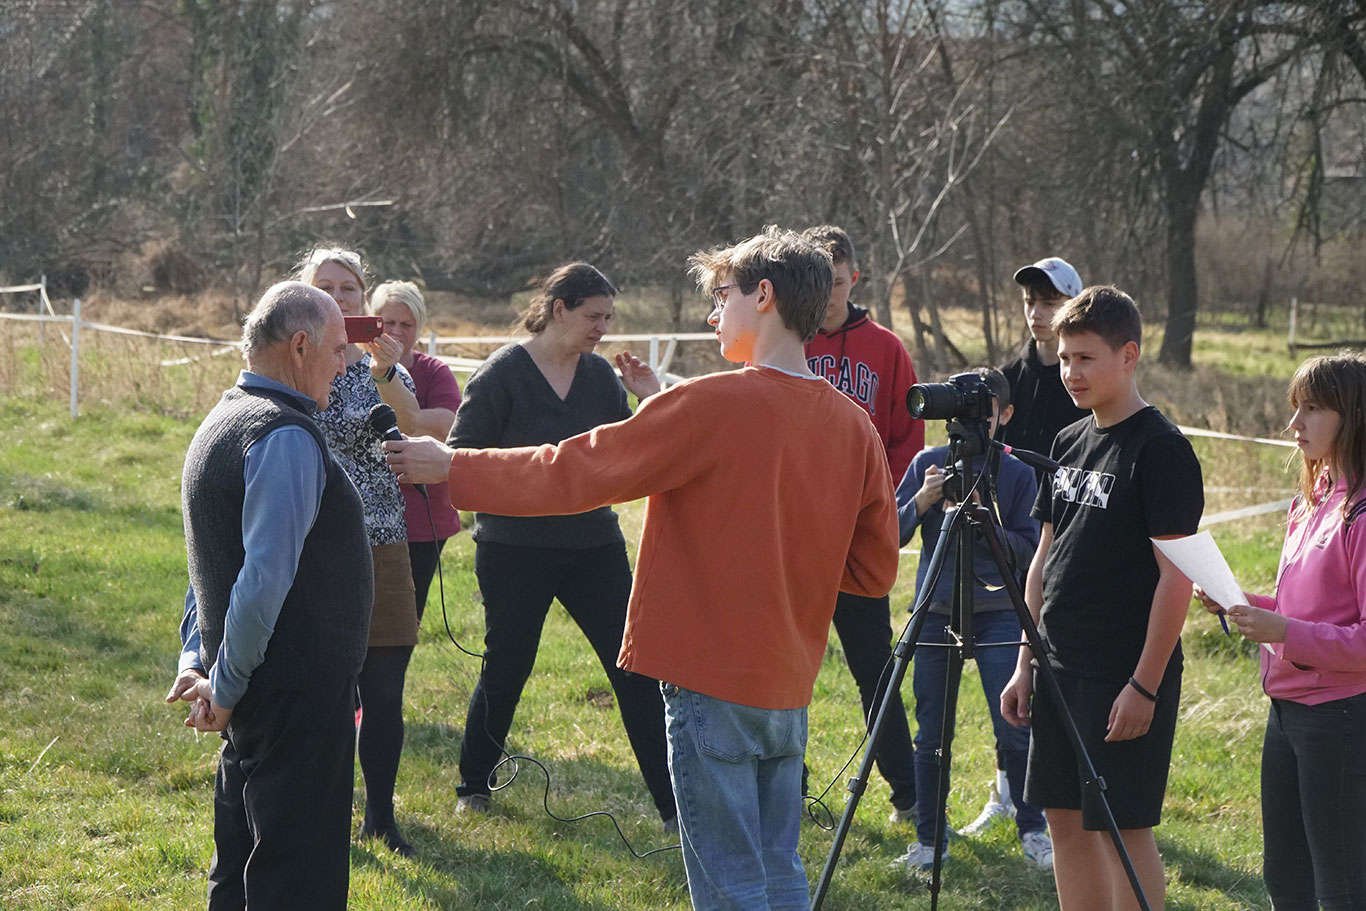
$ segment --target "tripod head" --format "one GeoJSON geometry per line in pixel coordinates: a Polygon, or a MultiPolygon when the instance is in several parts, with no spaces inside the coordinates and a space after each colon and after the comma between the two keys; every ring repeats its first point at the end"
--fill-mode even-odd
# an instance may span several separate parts
{"type": "Polygon", "coordinates": [[[951,376],[946,383],[918,384],[911,386],[907,393],[907,408],[913,418],[925,420],[945,419],[949,440],[949,449],[946,464],[947,473],[954,477],[953,485],[945,493],[958,493],[953,499],[961,502],[976,485],[972,459],[989,451],[991,437],[990,422],[995,413],[995,394],[980,372],[966,372],[951,376]]]}

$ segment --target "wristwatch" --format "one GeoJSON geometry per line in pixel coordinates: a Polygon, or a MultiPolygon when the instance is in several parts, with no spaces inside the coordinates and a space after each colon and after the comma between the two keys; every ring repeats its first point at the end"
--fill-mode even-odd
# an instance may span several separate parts
{"type": "Polygon", "coordinates": [[[397,365],[395,364],[388,369],[382,377],[374,377],[372,372],[372,377],[376,383],[387,383],[391,382],[396,374],[397,365]]]}

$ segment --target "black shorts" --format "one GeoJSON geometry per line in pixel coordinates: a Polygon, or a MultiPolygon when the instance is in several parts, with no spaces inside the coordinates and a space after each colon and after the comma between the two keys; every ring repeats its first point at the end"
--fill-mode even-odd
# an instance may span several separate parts
{"type": "MultiPolygon", "coordinates": [[[[1093,766],[1106,784],[1104,793],[1119,829],[1146,829],[1159,825],[1172,751],[1181,687],[1181,658],[1175,654],[1157,691],[1158,699],[1149,732],[1134,740],[1106,743],[1104,739],[1112,705],[1126,684],[1054,673],[1066,705],[1070,710],[1093,766]]],[[[1101,831],[1108,828],[1097,788],[1084,786],[1085,772],[1063,725],[1056,698],[1038,670],[1034,671],[1031,738],[1024,801],[1045,808],[1081,810],[1084,830],[1101,831]]]]}

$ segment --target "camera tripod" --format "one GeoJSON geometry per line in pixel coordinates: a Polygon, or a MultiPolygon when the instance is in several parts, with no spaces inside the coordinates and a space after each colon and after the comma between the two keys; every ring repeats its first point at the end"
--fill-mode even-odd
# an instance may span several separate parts
{"type": "MultiPolygon", "coordinates": [[[[945,510],[944,522],[910,620],[893,649],[894,663],[884,694],[870,713],[874,717],[858,772],[847,785],[850,796],[834,835],[831,850],[813,896],[812,911],[820,911],[850,828],[873,768],[885,719],[888,694],[899,691],[917,645],[947,648],[949,656],[943,708],[943,726],[937,758],[936,820],[930,880],[931,909],[938,909],[945,835],[946,806],[958,694],[964,663],[980,648],[1016,648],[1025,643],[1036,661],[1041,684],[1060,694],[1054,673],[1001,541],[1000,526],[986,496],[983,504],[972,503],[972,492],[979,486],[980,476],[974,477],[973,457],[987,453],[990,448],[1007,449],[989,438],[986,420],[948,420],[949,441],[947,465],[961,465],[963,503],[945,510]],[[987,544],[1021,626],[1026,641],[975,644],[973,629],[973,547],[979,537],[987,544]],[[948,629],[951,642],[942,644],[919,643],[935,585],[947,559],[950,541],[955,541],[954,584],[948,629]]],[[[1103,809],[1106,826],[1141,910],[1151,911],[1105,795],[1106,785],[1094,768],[1068,706],[1061,698],[1057,699],[1063,726],[1083,769],[1083,787],[1093,791],[1103,809]]],[[[1036,453],[1015,453],[1036,467],[1057,464],[1036,453]]]]}

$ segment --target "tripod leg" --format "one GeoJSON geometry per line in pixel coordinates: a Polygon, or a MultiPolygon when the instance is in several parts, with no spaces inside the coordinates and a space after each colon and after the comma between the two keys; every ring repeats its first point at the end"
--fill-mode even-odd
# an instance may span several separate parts
{"type": "MultiPolygon", "coordinates": [[[[1060,694],[1057,679],[1048,661],[1036,626],[1015,578],[1009,567],[994,517],[989,510],[979,507],[973,510],[973,520],[986,526],[983,533],[1021,624],[1029,648],[1038,666],[1039,678],[1056,694],[1060,694]]],[[[1083,770],[1083,785],[1094,793],[1103,811],[1107,829],[1141,911],[1150,911],[1150,907],[1105,794],[1105,782],[1096,771],[1066,702],[1059,697],[1057,707],[1064,729],[1083,770]]]]}
{"type": "Polygon", "coordinates": [[[965,510],[958,509],[946,523],[927,570],[927,585],[908,625],[893,648],[894,664],[882,698],[876,707],[858,773],[849,783],[850,797],[835,831],[830,852],[813,894],[811,911],[820,911],[858,806],[875,762],[878,744],[885,722],[887,706],[886,694],[899,692],[928,611],[929,595],[950,551],[947,545],[954,536],[946,532],[965,522],[965,510]]]}
{"type": "Polygon", "coordinates": [[[943,715],[938,747],[935,751],[937,781],[934,807],[936,811],[933,841],[933,863],[929,885],[931,896],[931,908],[936,910],[942,883],[942,866],[947,838],[947,815],[946,811],[950,782],[952,744],[955,734],[958,697],[964,663],[963,650],[958,647],[949,647],[945,671],[943,705],[943,715]]]}

